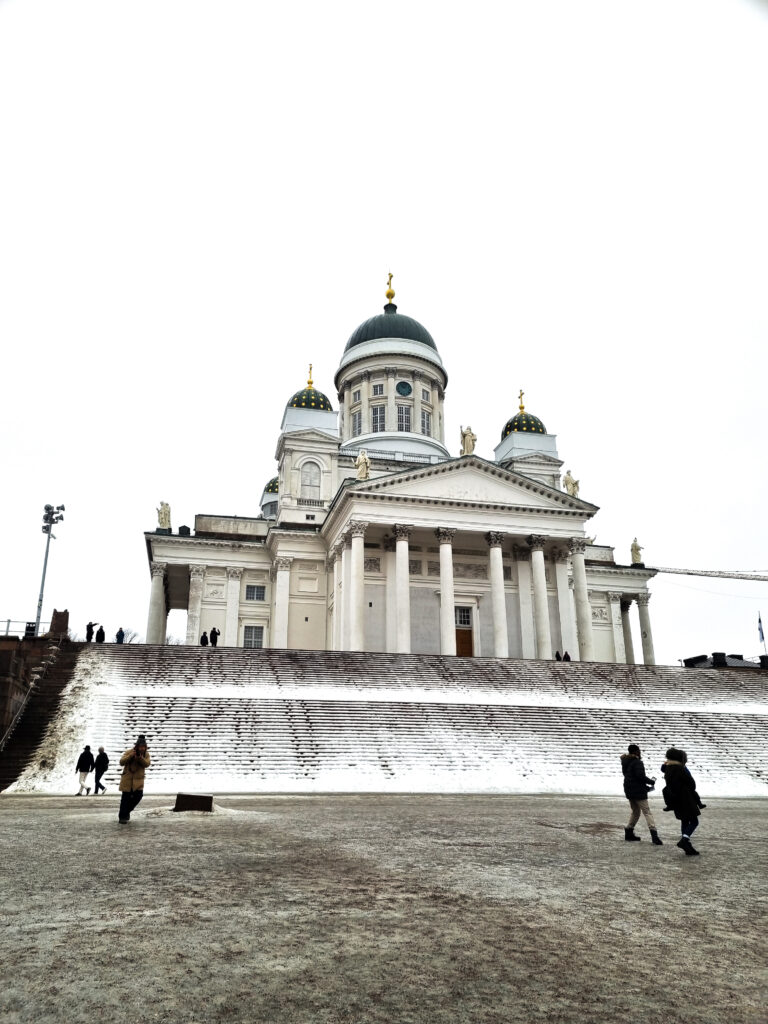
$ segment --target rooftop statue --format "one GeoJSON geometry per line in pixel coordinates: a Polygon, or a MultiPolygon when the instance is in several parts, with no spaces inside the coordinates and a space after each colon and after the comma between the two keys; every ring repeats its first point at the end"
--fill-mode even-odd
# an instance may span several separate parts
{"type": "Polygon", "coordinates": [[[171,529],[171,513],[170,506],[167,502],[161,501],[159,508],[157,509],[158,521],[158,526],[162,529],[171,529]]]}
{"type": "Polygon", "coordinates": [[[579,484],[580,482],[573,477],[570,470],[567,470],[565,475],[563,478],[563,484],[568,494],[573,497],[578,497],[579,493],[579,484]]]}
{"type": "Polygon", "coordinates": [[[357,470],[357,480],[368,480],[370,475],[370,459],[365,450],[361,450],[358,455],[355,463],[357,470]]]}
{"type": "Polygon", "coordinates": [[[466,428],[461,427],[461,456],[471,455],[474,451],[477,439],[476,435],[472,432],[471,425],[466,428]]]}
{"type": "Polygon", "coordinates": [[[643,564],[643,560],[642,555],[643,547],[640,546],[636,537],[635,537],[631,545],[631,560],[632,564],[643,564]]]}

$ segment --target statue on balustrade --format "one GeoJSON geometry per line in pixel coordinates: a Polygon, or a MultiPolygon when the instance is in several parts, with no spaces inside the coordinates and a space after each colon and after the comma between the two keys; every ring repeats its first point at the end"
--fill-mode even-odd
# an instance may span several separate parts
{"type": "Polygon", "coordinates": [[[370,475],[370,459],[365,450],[361,450],[358,455],[355,463],[357,470],[357,480],[368,480],[370,475]]]}
{"type": "Polygon", "coordinates": [[[161,501],[159,508],[157,509],[158,521],[158,526],[162,529],[171,529],[171,513],[170,506],[167,502],[161,501]]]}
{"type": "Polygon", "coordinates": [[[473,454],[477,439],[476,435],[472,432],[471,426],[468,425],[466,428],[461,427],[461,456],[465,456],[473,454]]]}
{"type": "Polygon", "coordinates": [[[636,537],[635,537],[631,545],[631,560],[632,564],[643,564],[643,559],[642,555],[643,547],[640,546],[636,537]]]}
{"type": "Polygon", "coordinates": [[[570,470],[567,470],[565,475],[563,478],[563,484],[569,496],[578,497],[579,493],[579,481],[573,478],[570,470]]]}

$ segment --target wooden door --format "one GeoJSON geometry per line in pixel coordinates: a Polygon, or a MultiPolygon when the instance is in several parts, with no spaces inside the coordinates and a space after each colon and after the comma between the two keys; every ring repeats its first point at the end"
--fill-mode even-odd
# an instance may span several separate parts
{"type": "Polygon", "coordinates": [[[469,657],[473,656],[473,630],[470,628],[456,628],[456,652],[457,656],[465,657],[469,657]]]}

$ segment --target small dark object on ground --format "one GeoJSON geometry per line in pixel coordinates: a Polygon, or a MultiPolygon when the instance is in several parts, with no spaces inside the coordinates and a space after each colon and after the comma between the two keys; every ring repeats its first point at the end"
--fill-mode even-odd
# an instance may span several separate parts
{"type": "Polygon", "coordinates": [[[173,810],[177,812],[182,811],[198,811],[213,812],[213,795],[198,794],[178,793],[175,806],[173,810]]]}

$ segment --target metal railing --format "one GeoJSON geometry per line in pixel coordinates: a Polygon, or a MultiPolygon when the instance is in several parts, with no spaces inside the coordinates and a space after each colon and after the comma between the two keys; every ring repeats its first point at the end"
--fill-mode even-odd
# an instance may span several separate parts
{"type": "MultiPolygon", "coordinates": [[[[0,619],[0,635],[24,635],[28,626],[35,626],[34,620],[14,620],[10,619],[0,619]]],[[[50,622],[48,623],[40,623],[39,630],[40,635],[44,634],[50,627],[50,622]]]]}
{"type": "Polygon", "coordinates": [[[3,749],[12,735],[40,681],[45,677],[50,666],[54,664],[57,660],[63,638],[49,640],[48,645],[49,652],[39,666],[31,670],[31,679],[29,687],[11,722],[0,740],[0,753],[3,749]]]}

